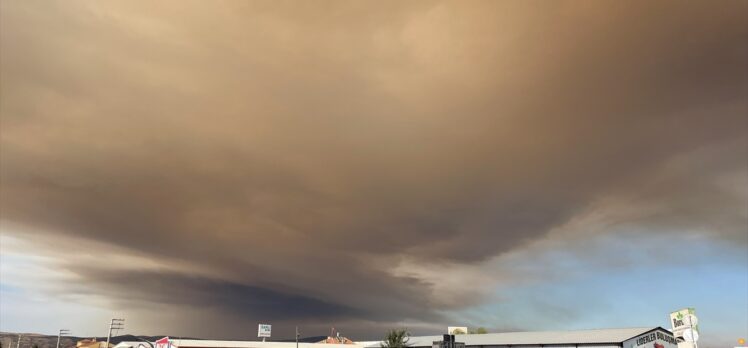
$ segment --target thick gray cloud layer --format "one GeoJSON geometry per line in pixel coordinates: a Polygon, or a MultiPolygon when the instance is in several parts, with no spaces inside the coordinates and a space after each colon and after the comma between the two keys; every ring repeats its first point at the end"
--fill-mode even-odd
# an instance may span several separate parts
{"type": "Polygon", "coordinates": [[[110,270],[112,264],[66,266],[119,301],[205,306],[249,320],[318,317],[326,320],[388,322],[403,320],[441,322],[440,311],[457,305],[433,296],[430,282],[391,271],[404,260],[471,265],[522,247],[573,219],[595,202],[608,197],[625,197],[663,207],[634,221],[670,229],[700,229],[717,239],[746,244],[746,194],[738,189],[746,174],[747,52],[746,3],[738,1],[703,2],[430,2],[388,3],[180,2],[174,4],[6,1],[2,3],[2,168],[2,220],[9,230],[91,240],[176,266],[166,270],[110,270]]]}

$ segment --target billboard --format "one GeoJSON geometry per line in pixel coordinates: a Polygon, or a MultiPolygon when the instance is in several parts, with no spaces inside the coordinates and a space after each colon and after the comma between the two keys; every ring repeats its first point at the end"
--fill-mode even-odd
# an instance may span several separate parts
{"type": "Polygon", "coordinates": [[[673,333],[676,339],[679,343],[681,342],[694,343],[698,341],[699,337],[699,333],[698,320],[695,314],[695,308],[686,308],[670,313],[670,319],[673,333]]]}
{"type": "Polygon", "coordinates": [[[678,346],[677,341],[671,333],[661,329],[656,329],[623,342],[623,348],[677,348],[678,346]]]}
{"type": "Polygon", "coordinates": [[[452,335],[461,334],[468,334],[468,328],[466,327],[448,327],[448,334],[452,335]]]}
{"type": "Polygon", "coordinates": [[[259,324],[258,327],[258,337],[266,338],[271,337],[271,325],[267,324],[259,324]]]}

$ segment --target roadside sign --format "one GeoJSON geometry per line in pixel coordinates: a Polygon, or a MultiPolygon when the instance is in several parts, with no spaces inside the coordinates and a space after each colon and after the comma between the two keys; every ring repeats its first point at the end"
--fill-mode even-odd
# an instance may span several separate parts
{"type": "Polygon", "coordinates": [[[259,324],[258,327],[258,337],[267,338],[271,337],[271,325],[267,324],[259,324]]]}

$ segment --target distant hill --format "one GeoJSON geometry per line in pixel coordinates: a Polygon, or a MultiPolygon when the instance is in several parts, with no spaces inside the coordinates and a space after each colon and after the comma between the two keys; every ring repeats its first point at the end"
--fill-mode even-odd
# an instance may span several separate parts
{"type": "MultiPolygon", "coordinates": [[[[298,339],[300,343],[314,343],[319,342],[326,339],[328,337],[326,336],[313,336],[309,337],[306,337],[298,339]]],[[[283,339],[279,340],[275,340],[275,341],[280,342],[295,342],[295,339],[283,339]]]]}

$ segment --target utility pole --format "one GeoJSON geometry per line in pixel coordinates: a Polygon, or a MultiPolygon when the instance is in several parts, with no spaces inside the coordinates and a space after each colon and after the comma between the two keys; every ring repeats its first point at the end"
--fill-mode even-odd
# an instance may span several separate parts
{"type": "Polygon", "coordinates": [[[295,331],[296,344],[296,348],[298,348],[299,340],[299,333],[298,326],[296,326],[295,331]]]}
{"type": "Polygon", "coordinates": [[[115,318],[111,319],[107,337],[106,345],[105,348],[109,348],[110,339],[112,334],[112,330],[117,330],[124,329],[124,323],[125,319],[120,319],[115,318]]]}
{"type": "Polygon", "coordinates": [[[70,334],[70,330],[66,329],[60,329],[58,335],[57,341],[56,348],[60,348],[60,340],[62,335],[66,335],[70,334]]]}

